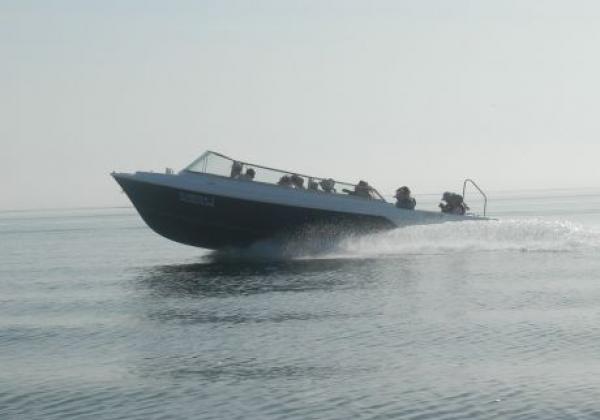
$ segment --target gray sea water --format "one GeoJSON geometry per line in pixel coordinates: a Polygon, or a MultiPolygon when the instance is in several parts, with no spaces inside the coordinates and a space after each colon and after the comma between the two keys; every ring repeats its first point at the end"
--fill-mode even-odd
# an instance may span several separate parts
{"type": "MultiPolygon", "coordinates": [[[[216,254],[171,243],[150,231],[131,208],[11,212],[0,213],[0,419],[53,419],[76,418],[113,419],[493,419],[600,419],[600,190],[491,194],[490,212],[500,220],[414,227],[348,240],[319,255],[310,254],[305,244],[291,244],[283,253],[266,246],[241,255],[216,254]]],[[[433,205],[434,197],[422,197],[419,203],[433,205]]]]}

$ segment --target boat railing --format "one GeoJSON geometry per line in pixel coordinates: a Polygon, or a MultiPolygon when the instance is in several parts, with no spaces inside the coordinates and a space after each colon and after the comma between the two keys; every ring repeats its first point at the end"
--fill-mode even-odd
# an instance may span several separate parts
{"type": "Polygon", "coordinates": [[[485,218],[487,211],[487,206],[488,198],[485,192],[478,186],[476,182],[471,179],[465,179],[464,183],[463,184],[463,199],[467,200],[466,199],[466,189],[468,184],[470,184],[476,188],[482,196],[484,200],[484,206],[483,215],[485,218]]]}
{"type": "MultiPolygon", "coordinates": [[[[333,193],[343,195],[352,194],[357,188],[356,184],[320,177],[308,175],[292,171],[283,170],[234,159],[220,153],[212,151],[207,151],[183,170],[189,172],[204,173],[226,177],[231,177],[233,164],[237,164],[243,174],[249,169],[253,169],[255,173],[254,181],[277,185],[280,185],[282,177],[300,177],[303,181],[304,189],[308,191],[333,193]],[[324,190],[323,183],[328,184],[326,182],[333,181],[333,189],[329,191],[324,190]],[[309,188],[311,184],[314,188],[309,188]]],[[[371,198],[386,202],[385,198],[374,188],[369,186],[369,190],[371,198]]]]}

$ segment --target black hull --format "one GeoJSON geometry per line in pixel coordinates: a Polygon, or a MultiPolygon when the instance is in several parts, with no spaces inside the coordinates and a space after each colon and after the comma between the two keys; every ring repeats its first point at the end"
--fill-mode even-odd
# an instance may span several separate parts
{"type": "Polygon", "coordinates": [[[224,196],[181,190],[140,181],[115,174],[115,178],[128,196],[147,225],[157,233],[176,242],[209,249],[220,249],[230,247],[245,247],[262,240],[295,238],[301,235],[319,235],[319,239],[334,239],[343,235],[391,229],[397,226],[384,217],[339,212],[237,199],[224,196]]]}

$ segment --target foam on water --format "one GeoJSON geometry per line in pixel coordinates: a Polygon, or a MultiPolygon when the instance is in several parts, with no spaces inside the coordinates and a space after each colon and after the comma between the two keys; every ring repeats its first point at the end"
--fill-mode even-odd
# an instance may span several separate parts
{"type": "Polygon", "coordinates": [[[600,233],[566,221],[515,220],[451,223],[435,225],[412,226],[387,232],[346,239],[338,244],[338,250],[341,254],[367,256],[373,256],[415,253],[443,253],[469,251],[500,251],[563,252],[600,249],[600,233]]]}
{"type": "Polygon", "coordinates": [[[506,251],[533,252],[564,252],[600,250],[600,232],[592,230],[568,221],[548,221],[536,219],[476,222],[474,221],[428,225],[415,225],[384,232],[350,237],[335,241],[328,240],[326,236],[314,232],[301,238],[285,241],[266,241],[258,243],[246,249],[231,249],[210,254],[210,260],[247,259],[291,259],[314,258],[361,258],[384,257],[407,254],[441,254],[466,251],[473,252],[506,251]]]}

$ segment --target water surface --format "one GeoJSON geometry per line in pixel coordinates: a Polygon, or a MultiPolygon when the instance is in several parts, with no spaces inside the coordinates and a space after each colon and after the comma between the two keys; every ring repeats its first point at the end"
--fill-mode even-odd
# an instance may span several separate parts
{"type": "MultiPolygon", "coordinates": [[[[96,209],[0,213],[0,417],[11,419],[60,419],[69,417],[110,419],[187,418],[220,419],[320,419],[599,418],[600,404],[600,190],[495,194],[489,208],[499,221],[415,227],[348,240],[318,256],[305,244],[291,244],[282,252],[263,246],[244,253],[215,254],[171,243],[150,232],[132,209],[96,209]]],[[[421,197],[420,205],[432,205],[435,198],[421,197]]]]}

